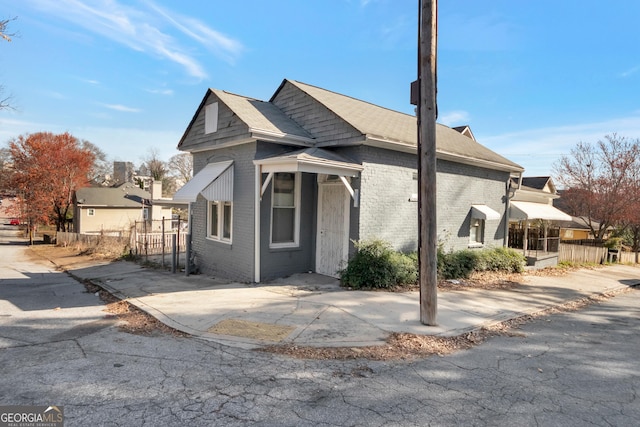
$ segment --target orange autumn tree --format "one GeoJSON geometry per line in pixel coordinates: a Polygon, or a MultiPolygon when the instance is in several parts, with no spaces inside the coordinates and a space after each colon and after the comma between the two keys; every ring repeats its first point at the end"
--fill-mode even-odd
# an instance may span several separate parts
{"type": "Polygon", "coordinates": [[[94,154],[70,133],[54,134],[47,131],[19,136],[8,144],[13,165],[11,181],[19,196],[20,216],[28,223],[31,239],[36,224],[49,224],[52,218],[58,231],[66,231],[66,219],[72,204],[72,198],[75,190],[88,185],[88,175],[94,162],[94,154]]]}

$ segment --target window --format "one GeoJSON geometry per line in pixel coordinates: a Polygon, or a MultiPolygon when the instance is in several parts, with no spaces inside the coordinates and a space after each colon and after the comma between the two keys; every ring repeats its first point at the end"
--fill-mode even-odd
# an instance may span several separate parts
{"type": "Polygon", "coordinates": [[[299,224],[300,182],[300,175],[295,173],[276,173],[273,178],[272,191],[272,211],[271,234],[271,247],[293,247],[298,245],[299,231],[299,224]]]}
{"type": "Polygon", "coordinates": [[[208,227],[207,226],[208,232],[207,237],[211,239],[229,243],[231,243],[232,237],[232,202],[228,201],[214,201],[209,202],[208,227]]]}
{"type": "Polygon", "coordinates": [[[218,121],[218,103],[214,103],[206,105],[205,110],[205,134],[213,133],[217,131],[218,121]]]}
{"type": "Polygon", "coordinates": [[[95,209],[92,208],[88,208],[87,211],[87,215],[90,216],[95,216],[95,209]]]}
{"type": "Polygon", "coordinates": [[[482,245],[484,241],[484,232],[485,220],[476,218],[471,218],[470,235],[470,245],[482,245]]]}

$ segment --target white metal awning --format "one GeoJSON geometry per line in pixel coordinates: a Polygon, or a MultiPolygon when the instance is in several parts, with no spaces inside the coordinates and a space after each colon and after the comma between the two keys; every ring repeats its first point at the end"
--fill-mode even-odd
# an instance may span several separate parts
{"type": "Polygon", "coordinates": [[[498,220],[502,218],[501,214],[486,205],[475,204],[471,206],[471,217],[484,220],[498,220]]]}
{"type": "Polygon", "coordinates": [[[560,221],[571,221],[572,217],[552,206],[548,204],[530,202],[516,201],[512,201],[510,204],[509,218],[515,220],[531,220],[536,219],[560,221]]]}
{"type": "Polygon", "coordinates": [[[343,176],[357,176],[363,169],[362,165],[348,160],[341,156],[328,150],[313,147],[267,158],[254,160],[254,164],[260,165],[263,173],[292,172],[302,172],[343,176]]]}
{"type": "Polygon", "coordinates": [[[201,194],[208,200],[229,201],[233,201],[233,160],[221,162],[211,163],[206,166],[200,171],[188,182],[174,194],[173,200],[177,202],[187,203],[191,203],[196,201],[198,195],[201,194]]]}

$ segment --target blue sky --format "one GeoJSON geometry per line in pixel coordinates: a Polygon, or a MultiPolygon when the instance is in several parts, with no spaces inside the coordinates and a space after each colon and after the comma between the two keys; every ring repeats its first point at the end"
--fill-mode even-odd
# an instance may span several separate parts
{"type": "MultiPolygon", "coordinates": [[[[0,0],[2,20],[16,16],[9,29],[19,33],[11,43],[0,43],[0,83],[13,98],[16,111],[0,111],[0,144],[28,131],[70,132],[99,146],[113,159],[138,163],[154,147],[164,160],[177,153],[175,147],[209,86],[268,101],[284,78],[305,82],[409,114],[415,110],[409,103],[409,83],[416,78],[417,14],[419,0],[244,0],[240,1],[98,0],[0,0]]],[[[523,166],[528,176],[551,174],[551,165],[579,141],[595,142],[611,132],[631,138],[640,138],[640,36],[637,31],[640,3],[636,0],[612,0],[605,3],[593,0],[451,0],[439,2],[438,92],[439,122],[450,126],[469,125],[479,142],[523,166]]]]}

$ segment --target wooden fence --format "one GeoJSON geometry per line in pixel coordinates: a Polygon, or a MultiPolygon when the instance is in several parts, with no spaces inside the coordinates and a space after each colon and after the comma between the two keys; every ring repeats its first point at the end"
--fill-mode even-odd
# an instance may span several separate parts
{"type": "Polygon", "coordinates": [[[610,256],[606,247],[589,246],[573,244],[561,243],[559,250],[559,262],[566,261],[577,263],[593,263],[597,264],[608,261],[612,262],[631,263],[636,263],[636,254],[633,252],[618,252],[615,256],[610,256]]]}
{"type": "Polygon", "coordinates": [[[56,244],[64,246],[69,246],[75,244],[82,244],[90,247],[95,246],[102,242],[125,243],[129,240],[129,235],[121,233],[88,234],[82,234],[70,232],[64,232],[58,231],[56,234],[56,244]]]}
{"type": "Polygon", "coordinates": [[[108,243],[123,245],[128,245],[134,254],[143,256],[148,255],[153,255],[168,254],[172,253],[173,235],[176,235],[177,252],[186,252],[186,243],[187,233],[175,230],[165,232],[143,233],[137,232],[133,226],[131,232],[106,232],[98,234],[83,234],[68,232],[56,232],[56,244],[64,246],[68,246],[76,244],[80,244],[89,247],[95,247],[101,244],[108,243]]]}

